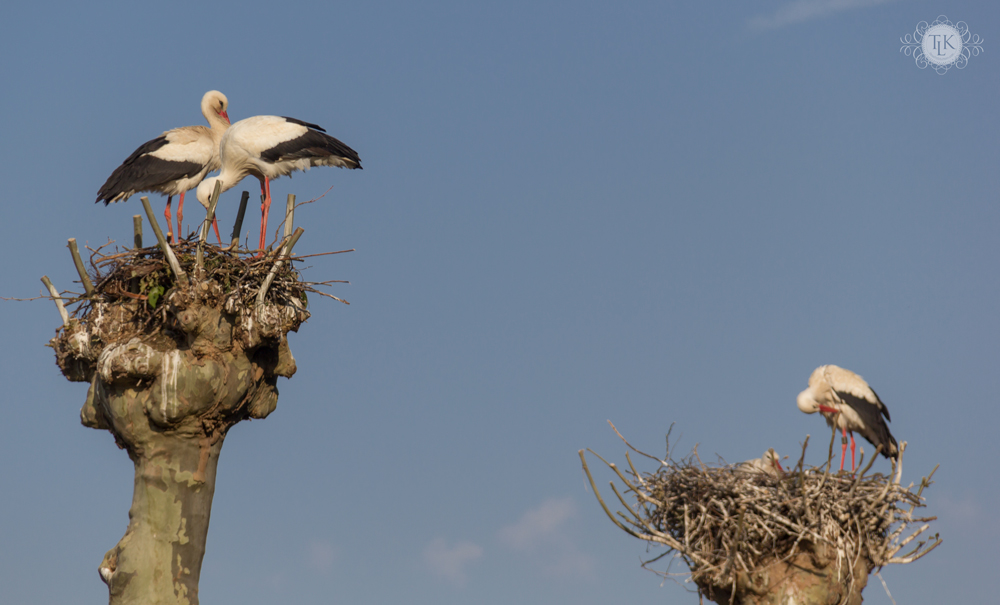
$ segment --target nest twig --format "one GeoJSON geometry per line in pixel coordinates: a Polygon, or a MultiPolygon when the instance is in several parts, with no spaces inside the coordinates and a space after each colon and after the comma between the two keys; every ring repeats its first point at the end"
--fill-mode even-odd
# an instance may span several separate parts
{"type": "MultiPolygon", "coordinates": [[[[668,433],[668,453],[664,460],[639,451],[626,441],[628,448],[660,463],[654,472],[638,472],[627,453],[628,471],[590,451],[614,472],[625,488],[620,489],[613,480],[609,486],[625,511],[612,512],[597,488],[582,449],[578,452],[597,499],[610,519],[627,534],[667,549],[644,563],[644,568],[670,554],[686,562],[691,577],[704,593],[735,592],[739,573],[745,578],[774,563],[789,561],[805,548],[825,547],[849,568],[862,556],[875,568],[892,563],[909,563],[923,557],[941,543],[939,535],[921,539],[905,554],[898,553],[921,536],[936,517],[915,517],[913,511],[924,506],[922,491],[932,483],[933,470],[921,483],[916,493],[881,473],[867,474],[871,463],[856,476],[846,473],[831,474],[822,467],[804,465],[808,436],[794,470],[776,477],[762,472],[748,472],[740,465],[709,466],[702,463],[696,451],[677,462],[670,457],[668,433]],[[923,524],[913,531],[912,524],[923,524]]],[[[655,572],[667,577],[686,576],[668,570],[655,572]]]]}

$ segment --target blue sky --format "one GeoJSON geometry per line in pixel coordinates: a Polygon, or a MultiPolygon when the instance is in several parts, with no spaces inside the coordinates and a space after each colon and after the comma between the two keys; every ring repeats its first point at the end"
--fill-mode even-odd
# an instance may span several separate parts
{"type": "MultiPolygon", "coordinates": [[[[621,461],[625,448],[605,423],[610,418],[634,445],[659,453],[671,422],[680,448],[735,461],[756,457],[768,446],[792,456],[807,433],[825,442],[826,426],[794,405],[813,367],[834,362],[867,378],[892,411],[892,433],[908,443],[904,479],[914,481],[941,463],[927,501],[946,542],[925,560],[881,572],[898,603],[989,602],[1000,525],[988,511],[1000,495],[991,461],[997,459],[998,227],[998,7],[984,2],[840,0],[674,3],[286,3],[280,8],[251,0],[240,3],[21,4],[6,9],[0,32],[5,219],[0,226],[4,296],[37,296],[43,273],[65,290],[75,278],[65,241],[129,243],[138,198],[106,208],[92,202],[105,177],[138,145],[171,127],[204,123],[197,106],[206,89],[227,94],[231,119],[277,113],[320,124],[360,153],[365,171],[318,169],[273,183],[275,199],[327,197],[300,210],[301,254],[356,247],[355,253],[314,259],[308,278],[351,280],[332,291],[352,305],[312,300],[313,317],[290,341],[299,374],[281,382],[278,409],[268,419],[234,427],[223,451],[200,590],[203,603],[695,603],[683,589],[638,568],[645,547],[610,524],[584,482],[576,452],[584,446],[621,461]],[[899,52],[900,38],[943,13],[985,38],[985,52],[941,77],[899,52]]],[[[5,603],[104,603],[97,565],[126,529],[133,467],[108,434],[79,425],[86,387],[62,379],[45,344],[59,323],[51,302],[0,302],[7,345],[0,352],[6,419],[0,426],[4,495],[0,500],[0,577],[5,603]]],[[[257,186],[251,179],[222,197],[219,213],[224,232],[233,221],[240,190],[257,186]]],[[[866,603],[890,603],[877,580],[865,591],[866,603]]],[[[202,216],[192,194],[187,218],[202,216]]]]}

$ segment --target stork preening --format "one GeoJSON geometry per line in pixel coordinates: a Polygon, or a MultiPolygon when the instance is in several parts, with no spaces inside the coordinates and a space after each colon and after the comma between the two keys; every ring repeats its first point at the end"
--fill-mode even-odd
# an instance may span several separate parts
{"type": "Polygon", "coordinates": [[[358,153],[335,138],[326,134],[324,129],[316,125],[291,118],[275,116],[256,116],[233,123],[223,136],[220,147],[221,170],[218,176],[206,179],[197,187],[197,197],[202,204],[207,204],[217,181],[222,183],[221,192],[232,188],[250,174],[259,180],[263,199],[259,250],[265,249],[268,214],[271,202],[270,181],[298,170],[307,170],[314,166],[333,166],[352,169],[362,169],[358,153]]]}
{"type": "MultiPolygon", "coordinates": [[[[112,202],[124,201],[137,192],[159,192],[168,196],[165,213],[168,235],[173,234],[173,243],[177,242],[181,227],[185,192],[199,185],[208,173],[219,169],[221,164],[219,151],[221,139],[231,123],[227,114],[228,100],[224,94],[215,90],[205,93],[201,102],[201,111],[211,127],[199,126],[188,126],[166,131],[162,135],[143,144],[130,155],[108,178],[97,194],[97,202],[104,201],[106,205],[112,202]],[[177,232],[172,232],[171,202],[174,195],[179,195],[177,214],[177,232]]],[[[219,238],[217,223],[213,222],[216,234],[219,238]]],[[[208,198],[201,202],[207,209],[208,198]]]]}
{"type": "Polygon", "coordinates": [[[855,444],[852,433],[857,432],[876,447],[881,446],[881,453],[888,458],[894,458],[898,452],[897,442],[890,432],[886,422],[891,420],[886,406],[864,379],[851,371],[832,365],[823,365],[814,370],[809,379],[808,388],[797,396],[797,405],[802,412],[810,414],[818,412],[823,416],[829,426],[840,429],[843,435],[840,470],[843,470],[849,434],[852,459],[852,473],[855,469],[855,444]]]}
{"type": "Polygon", "coordinates": [[[773,448],[769,448],[762,456],[761,458],[745,461],[738,466],[738,470],[746,472],[757,472],[766,474],[779,478],[783,475],[784,470],[780,463],[780,458],[773,448]]]}

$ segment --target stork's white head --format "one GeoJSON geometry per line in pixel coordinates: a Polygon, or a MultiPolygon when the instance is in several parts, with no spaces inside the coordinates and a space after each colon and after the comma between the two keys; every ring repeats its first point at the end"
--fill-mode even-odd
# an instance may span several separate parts
{"type": "Polygon", "coordinates": [[[205,178],[197,188],[196,193],[197,199],[207,210],[209,207],[209,201],[215,187],[215,183],[221,180],[219,176],[205,178]]]}
{"type": "Polygon", "coordinates": [[[230,125],[230,120],[227,113],[228,105],[228,99],[224,94],[218,91],[213,90],[205,93],[202,100],[201,106],[202,112],[211,124],[213,120],[211,116],[215,115],[223,119],[226,125],[230,125]]]}
{"type": "Polygon", "coordinates": [[[764,454],[762,458],[765,462],[767,464],[779,471],[785,472],[780,463],[780,457],[773,448],[769,448],[764,454]]]}
{"type": "Polygon", "coordinates": [[[810,388],[801,392],[797,397],[797,404],[799,409],[803,412],[809,414],[815,413],[819,411],[819,404],[814,400],[812,389],[810,388]]]}

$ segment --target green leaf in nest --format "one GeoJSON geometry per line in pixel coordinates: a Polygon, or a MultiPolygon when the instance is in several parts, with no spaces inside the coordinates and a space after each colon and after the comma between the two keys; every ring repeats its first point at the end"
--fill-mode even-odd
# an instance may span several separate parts
{"type": "Polygon", "coordinates": [[[164,286],[158,285],[149,289],[147,301],[151,308],[155,308],[158,301],[165,291],[164,286]]]}

